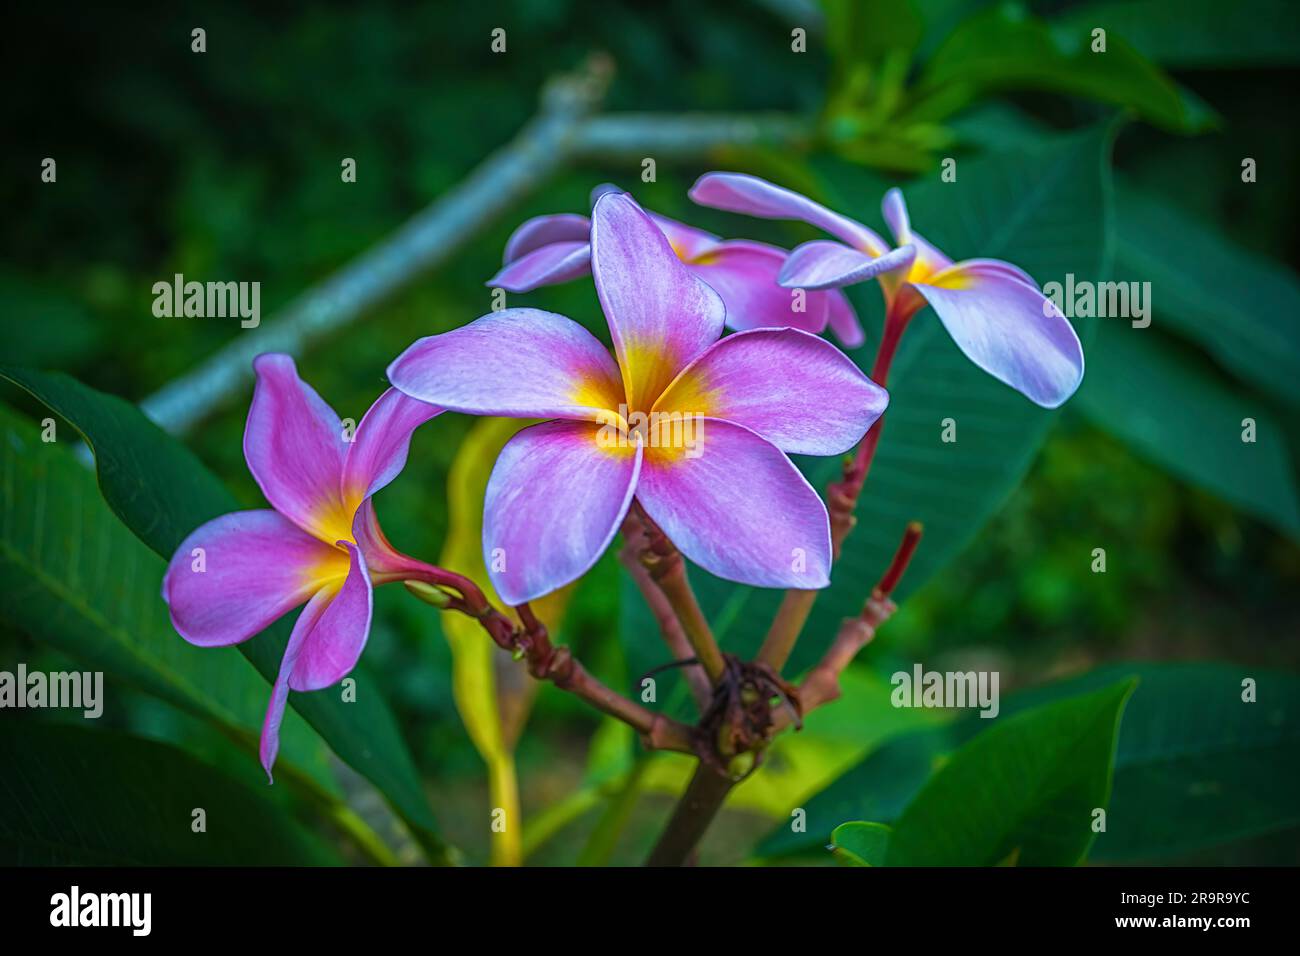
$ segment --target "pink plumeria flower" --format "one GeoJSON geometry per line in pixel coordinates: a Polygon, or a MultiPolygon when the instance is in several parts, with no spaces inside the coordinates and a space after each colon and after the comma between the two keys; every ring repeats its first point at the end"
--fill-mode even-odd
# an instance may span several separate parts
{"type": "Polygon", "coordinates": [[[714,575],[758,586],[816,589],[829,583],[831,548],[826,507],[786,454],[835,455],[852,448],[884,410],[888,396],[827,340],[796,329],[758,329],[722,336],[725,315],[722,299],[675,255],[665,235],[628,194],[610,193],[597,199],[590,229],[592,273],[612,338],[616,358],[588,331],[567,317],[532,309],[511,309],[484,316],[464,327],[414,342],[387,370],[391,383],[412,397],[463,413],[551,419],[522,430],[503,448],[488,482],[483,527],[485,561],[495,589],[510,604],[524,603],[577,579],[593,565],[615,536],[634,498],[686,556],[714,575]],[[700,440],[692,448],[682,430],[642,428],[655,416],[695,425],[700,440]]]}
{"type": "Polygon", "coordinates": [[[205,523],[184,540],[169,564],[161,590],[177,632],[187,641],[203,648],[237,644],[257,634],[293,608],[307,604],[292,629],[262,728],[259,757],[270,778],[289,690],[312,691],[336,684],[354,668],[369,635],[374,584],[403,579],[424,566],[392,549],[377,522],[370,497],[395,478],[406,462],[412,430],[441,411],[390,388],[367,410],[350,442],[339,418],[324,400],[299,378],[293,361],[288,355],[262,354],[254,362],[257,381],[244,436],[244,454],[250,470],[273,509],[232,512],[205,523]]]}
{"type": "Polygon", "coordinates": [[[884,217],[900,247],[893,249],[874,231],[801,195],[753,176],[733,173],[712,173],[701,176],[689,194],[699,204],[765,218],[798,219],[819,227],[841,241],[813,240],[793,249],[778,278],[783,286],[813,289],[838,288],[879,277],[888,306],[886,335],[897,334],[914,313],[929,303],[961,351],[979,367],[1043,407],[1058,407],[1075,392],[1083,376],[1084,360],[1079,339],[1068,321],[1028,274],[1012,264],[992,259],[974,259],[955,263],[912,230],[901,190],[891,189],[883,200],[884,217]]]}
{"type": "MultiPolygon", "coordinates": [[[[746,240],[724,240],[713,234],[648,211],[648,215],[668,239],[672,249],[688,269],[711,286],[724,300],[727,327],[740,331],[768,327],[792,327],[815,333],[823,332],[828,324],[845,347],[858,347],[864,342],[863,330],[847,297],[838,290],[806,291],[799,311],[791,291],[776,282],[788,251],[763,243],[746,240]]],[[[505,245],[503,268],[486,284],[516,293],[580,278],[590,272],[590,218],[574,214],[536,216],[518,227],[505,245]]],[[[605,192],[619,192],[615,186],[603,185],[592,191],[593,205],[605,192]]]]}

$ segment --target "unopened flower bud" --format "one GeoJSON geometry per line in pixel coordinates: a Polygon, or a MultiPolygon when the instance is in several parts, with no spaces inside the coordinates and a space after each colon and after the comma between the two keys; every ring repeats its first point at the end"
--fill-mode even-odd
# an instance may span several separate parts
{"type": "Polygon", "coordinates": [[[402,583],[412,595],[425,602],[437,608],[444,609],[449,606],[452,596],[443,589],[425,582],[416,580],[406,580],[402,583]]]}

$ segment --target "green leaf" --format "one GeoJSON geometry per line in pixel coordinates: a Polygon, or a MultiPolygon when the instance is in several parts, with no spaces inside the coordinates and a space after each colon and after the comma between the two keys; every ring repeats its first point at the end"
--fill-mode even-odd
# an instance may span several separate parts
{"type": "Polygon", "coordinates": [[[1115,279],[1150,282],[1153,324],[1191,338],[1237,376],[1293,407],[1300,405],[1296,382],[1300,380],[1300,325],[1294,319],[1300,312],[1300,282],[1291,270],[1224,238],[1216,230],[1161,199],[1122,181],[1117,185],[1115,279]]]}
{"type": "Polygon", "coordinates": [[[926,65],[918,85],[918,105],[905,115],[912,119],[941,120],[987,92],[1012,90],[1045,90],[1133,109],[1144,119],[1171,130],[1192,131],[1202,128],[1207,117],[1187,103],[1175,82],[1118,36],[1107,36],[1105,52],[1093,52],[1091,28],[1070,26],[1054,27],[1012,4],[1000,4],[968,18],[951,33],[926,65]]]}
{"type": "MultiPolygon", "coordinates": [[[[0,521],[0,597],[9,620],[37,639],[49,643],[90,669],[101,670],[214,723],[254,755],[269,696],[266,683],[247,660],[236,655],[215,654],[188,644],[176,635],[159,594],[165,562],[131,535],[103,504],[92,475],[57,442],[44,442],[32,423],[0,404],[0,469],[5,491],[0,521]]],[[[295,714],[288,714],[280,732],[285,772],[295,777],[306,775],[322,794],[338,793],[328,769],[328,754],[318,736],[295,714]]]]}
{"type": "Polygon", "coordinates": [[[1244,395],[1203,359],[1154,328],[1133,328],[1121,319],[1104,321],[1090,351],[1088,376],[1077,397],[1079,409],[1098,426],[1123,439],[1141,455],[1292,536],[1300,538],[1300,511],[1285,434],[1265,403],[1244,395]],[[1254,419],[1255,441],[1243,442],[1243,422],[1254,419]]]}
{"type": "Polygon", "coordinates": [[[5,865],[328,865],[342,862],[335,851],[319,842],[276,802],[257,790],[223,775],[176,748],[119,734],[73,726],[9,719],[0,724],[0,766],[4,767],[4,786],[0,786],[0,861],[5,865]],[[195,809],[203,810],[206,832],[193,832],[195,809]]]}
{"type": "Polygon", "coordinates": [[[916,796],[896,822],[887,852],[888,865],[995,865],[1012,856],[1023,866],[1074,865],[1083,859],[1093,839],[1094,811],[1107,806],[1120,714],[1137,681],[1128,680],[1096,692],[1045,705],[996,723],[956,752],[916,796]]]}
{"type": "Polygon", "coordinates": [[[806,830],[797,833],[787,824],[777,827],[754,850],[758,857],[781,857],[815,849],[836,821],[864,817],[894,822],[945,757],[958,746],[963,736],[950,725],[901,734],[889,739],[804,803],[806,830]]]}
{"type": "MultiPolygon", "coordinates": [[[[956,555],[994,513],[1021,480],[1056,417],[975,367],[960,353],[931,310],[919,312],[904,336],[889,379],[891,398],[877,455],[857,510],[858,524],[846,543],[830,588],[822,593],[789,666],[793,674],[818,658],[843,617],[857,614],[868,591],[889,563],[908,521],[922,520],[926,534],[897,594],[905,598],[956,555]],[[956,422],[957,441],[942,442],[943,420],[956,422]]],[[[996,257],[1018,264],[1042,283],[1067,275],[1098,277],[1108,268],[1109,162],[1110,130],[1098,128],[960,164],[956,183],[926,181],[906,190],[914,228],[953,258],[996,257]]],[[[753,622],[770,620],[781,593],[743,588],[693,573],[703,604],[727,650],[743,654],[755,651],[763,632],[753,622]]],[[[870,220],[875,214],[854,186],[861,173],[851,169],[824,197],[834,209],[870,220]]],[[[874,284],[851,290],[870,337],[879,335],[881,309],[874,284]]],[[[837,458],[800,462],[813,487],[823,491],[841,470],[837,458]]],[[[875,349],[867,345],[851,354],[867,370],[875,349]]],[[[1094,321],[1086,318],[1075,324],[1086,346],[1094,321]]]]}
{"type": "Polygon", "coordinates": [[[1063,16],[1063,24],[1085,32],[1103,26],[1110,35],[1121,36],[1150,59],[1172,69],[1207,68],[1242,68],[1259,69],[1271,66],[1292,66],[1300,61],[1300,8],[1291,0],[1236,0],[1229,14],[1221,0],[1107,0],[1074,7],[1063,16]]]}
{"type": "MultiPolygon", "coordinates": [[[[1278,830],[1300,823],[1300,767],[1292,757],[1300,747],[1300,676],[1215,663],[1186,664],[1115,664],[1078,677],[1019,692],[1003,700],[999,721],[1038,706],[1110,685],[1123,678],[1138,677],[1138,687],[1127,705],[1119,739],[1107,827],[1090,854],[1099,861],[1156,859],[1278,830]],[[1258,703],[1242,702],[1242,681],[1254,680],[1258,703]]],[[[756,848],[759,856],[772,857],[814,850],[835,822],[863,817],[892,823],[946,757],[990,722],[969,714],[942,728],[894,737],[804,804],[808,832],[794,835],[787,825],[777,829],[756,848]]]]}
{"type": "MultiPolygon", "coordinates": [[[[134,406],[120,398],[95,391],[66,375],[3,367],[0,375],[24,388],[77,428],[95,453],[99,485],[107,503],[125,524],[158,554],[168,559],[184,536],[206,520],[239,507],[239,503],[193,454],[152,423],[134,406]]],[[[414,765],[395,718],[363,663],[349,675],[355,680],[355,700],[345,702],[335,690],[290,694],[290,706],[305,718],[340,758],[368,779],[386,796],[434,861],[449,862],[451,852],[442,841],[414,765]]],[[[238,647],[269,683],[273,683],[290,633],[288,616],[238,647]]]]}
{"type": "Polygon", "coordinates": [[[889,842],[892,832],[891,828],[883,824],[867,822],[849,822],[836,827],[831,836],[831,849],[838,863],[848,866],[884,866],[889,842]]]}
{"type": "MultiPolygon", "coordinates": [[[[1125,710],[1115,766],[1115,779],[1105,832],[1099,835],[1090,856],[1097,861],[1129,862],[1162,859],[1202,848],[1274,832],[1300,823],[1300,676],[1252,667],[1200,663],[1113,665],[1052,689],[1054,694],[1076,692],[1125,675],[1136,675],[1140,685],[1125,710]],[[1247,685],[1253,689],[1253,702],[1245,701],[1247,685]]],[[[1042,693],[1031,691],[1019,696],[1027,706],[1042,693]]]]}

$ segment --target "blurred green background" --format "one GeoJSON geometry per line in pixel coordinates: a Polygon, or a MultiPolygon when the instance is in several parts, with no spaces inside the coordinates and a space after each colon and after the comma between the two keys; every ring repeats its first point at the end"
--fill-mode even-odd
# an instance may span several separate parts
{"type": "MultiPolygon", "coordinates": [[[[511,229],[532,214],[585,211],[589,188],[607,180],[631,189],[646,206],[721,233],[793,245],[815,235],[803,226],[747,220],[691,206],[685,193],[698,174],[717,167],[751,171],[802,189],[877,227],[879,195],[889,183],[934,185],[944,156],[971,163],[1037,150],[1085,151],[1090,129],[1116,136],[1104,235],[1111,274],[1153,282],[1153,327],[1120,343],[1105,319],[1085,336],[1090,382],[1051,424],[1022,484],[987,500],[988,522],[916,590],[858,669],[842,712],[801,746],[769,760],[770,783],[742,789],[704,845],[703,862],[740,862],[790,812],[896,729],[879,687],[899,661],[1000,670],[1004,693],[1115,661],[1214,661],[1294,672],[1300,664],[1300,518],[1296,496],[1300,354],[1293,93],[1300,40],[1293,4],[1184,2],[979,4],[954,0],[881,3],[615,3],[608,0],[543,0],[512,4],[323,3],[29,7],[9,25],[3,124],[0,301],[5,363],[65,371],[93,387],[137,402],[242,333],[234,321],[154,318],[151,285],[170,276],[261,281],[264,317],[388,235],[510,139],[536,111],[541,85],[603,50],[616,64],[606,111],[791,114],[813,131],[805,142],[771,149],[720,148],[657,161],[657,182],[640,182],[640,154],[573,163],[399,296],[299,358],[300,371],[343,416],[358,417],[383,387],[384,366],[416,337],[447,330],[491,310],[487,287],[511,229]],[[1255,416],[1273,452],[1258,465],[1225,458],[1206,431],[1255,416]],[[1108,60],[1088,59],[1090,29],[1107,27],[1108,60]],[[58,159],[57,185],[38,180],[43,157],[58,159]],[[508,53],[489,51],[492,28],[507,29],[508,53]],[[357,159],[357,182],[340,182],[341,158],[357,159]],[[207,30],[207,53],[190,52],[192,27],[207,30]],[[1092,573],[1092,549],[1107,548],[1107,573],[1092,573]],[[807,53],[791,52],[793,28],[808,30],[807,53]],[[1143,413],[1180,422],[1176,429],[1144,426],[1143,413]],[[1242,158],[1257,160],[1257,181],[1242,183],[1242,158]]],[[[541,689],[515,754],[530,862],[639,861],[665,816],[683,768],[637,763],[632,740],[550,686],[541,689]]],[[[490,858],[488,775],[453,700],[452,653],[432,611],[393,588],[381,589],[366,662],[396,716],[443,836],[475,863],[490,858]]],[[[386,531],[401,549],[433,560],[448,541],[448,472],[473,422],[448,414],[417,434],[407,471],[377,501],[386,531]]],[[[592,669],[620,687],[666,655],[655,643],[619,641],[645,619],[610,554],[571,596],[560,633],[592,669]]],[[[262,776],[246,745],[112,670],[102,726],[172,744],[254,787],[262,776]]],[[[262,505],[240,452],[247,396],[218,407],[185,441],[248,508],[262,505]]],[[[1163,857],[1186,862],[1296,862],[1295,819],[1266,836],[1228,832],[1163,857]]],[[[338,761],[320,758],[342,801],[404,861],[418,858],[414,842],[372,790],[338,761]]],[[[0,633],[0,665],[73,666],[59,643],[10,612],[0,633]]],[[[601,326],[589,280],[511,298],[601,326]]],[[[349,833],[335,809],[299,797],[288,783],[271,797],[300,820],[349,833]]],[[[34,399],[6,385],[4,403],[37,420],[45,414],[34,399]]],[[[880,321],[874,286],[852,292],[867,325],[880,321]]],[[[940,245],[956,258],[985,254],[979,244],[940,245]]],[[[496,663],[506,701],[525,698],[496,663]]],[[[1064,197],[1082,188],[1067,176],[1052,187],[1064,197]]],[[[367,857],[339,836],[342,859],[367,857]]]]}

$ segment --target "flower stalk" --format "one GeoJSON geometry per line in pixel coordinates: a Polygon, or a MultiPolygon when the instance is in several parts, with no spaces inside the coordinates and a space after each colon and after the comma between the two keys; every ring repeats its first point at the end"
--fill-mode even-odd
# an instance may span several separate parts
{"type": "MultiPolygon", "coordinates": [[[[641,593],[655,619],[665,644],[676,662],[698,663],[695,652],[687,638],[675,611],[639,557],[648,545],[648,535],[644,524],[635,510],[631,510],[623,525],[624,546],[619,553],[619,560],[641,593]]],[[[685,666],[684,677],[699,710],[703,712],[709,704],[712,695],[710,679],[701,667],[685,666]]]]}
{"type": "MultiPolygon", "coordinates": [[[[796,704],[797,714],[786,708],[772,715],[768,738],[796,723],[804,714],[839,697],[839,676],[860,650],[870,642],[878,629],[897,610],[889,596],[901,579],[917,547],[922,531],[920,523],[910,522],[892,560],[857,617],[846,619],[823,659],[816,665],[792,697],[796,704]]],[[[702,760],[646,862],[648,866],[678,866],[686,863],[738,780],[716,763],[702,760]]]]}
{"type": "Polygon", "coordinates": [[[675,615],[685,638],[712,685],[716,686],[721,679],[726,667],[722,653],[690,585],[682,556],[671,542],[639,505],[634,503],[633,510],[645,531],[646,543],[638,558],[662,594],[675,615]]]}
{"type": "MultiPolygon", "coordinates": [[[[856,522],[854,512],[877,448],[884,419],[883,414],[870,428],[851,457],[846,460],[841,479],[828,486],[827,497],[833,559],[838,560],[844,542],[856,522]]],[[[756,658],[779,672],[789,658],[816,601],[818,591],[791,589],[786,592],[756,658]]],[[[873,363],[872,380],[884,387],[902,335],[919,306],[911,296],[901,295],[889,298],[881,341],[873,363]]]]}
{"type": "Polygon", "coordinates": [[[422,564],[408,571],[407,588],[428,603],[438,605],[426,597],[426,588],[448,596],[444,609],[460,612],[477,620],[495,644],[525,661],[531,676],[538,680],[546,680],[584,700],[598,710],[631,726],[649,748],[695,754],[695,734],[689,726],[648,709],[611,689],[596,678],[575,658],[567,647],[552,644],[548,631],[526,602],[516,608],[522,626],[518,626],[489,602],[481,589],[468,578],[442,568],[422,564]],[[458,593],[449,595],[448,588],[458,593]]]}

